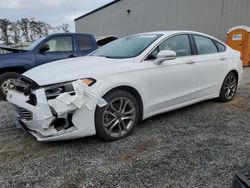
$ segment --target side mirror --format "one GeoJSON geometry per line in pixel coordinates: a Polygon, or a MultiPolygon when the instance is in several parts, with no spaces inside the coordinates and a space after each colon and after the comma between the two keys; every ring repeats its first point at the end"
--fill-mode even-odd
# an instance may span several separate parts
{"type": "Polygon", "coordinates": [[[177,54],[176,53],[176,52],[169,50],[162,50],[164,51],[160,51],[157,55],[157,58],[154,62],[154,64],[158,65],[162,63],[167,60],[171,60],[176,59],[177,54]]]}
{"type": "Polygon", "coordinates": [[[44,54],[44,52],[46,52],[50,50],[50,48],[48,44],[45,44],[39,49],[39,53],[44,54]]]}

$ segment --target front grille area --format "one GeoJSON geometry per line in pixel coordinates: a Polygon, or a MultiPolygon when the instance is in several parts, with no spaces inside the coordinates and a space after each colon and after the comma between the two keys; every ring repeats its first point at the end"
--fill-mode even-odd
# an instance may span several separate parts
{"type": "Polygon", "coordinates": [[[12,81],[12,83],[14,86],[12,89],[17,91],[23,93],[24,95],[29,97],[29,101],[28,99],[27,103],[32,105],[35,106],[37,105],[37,100],[36,96],[32,91],[39,88],[38,84],[37,84],[31,80],[23,76],[22,76],[16,80],[12,81]]]}
{"type": "Polygon", "coordinates": [[[22,76],[21,77],[14,81],[13,82],[14,87],[13,89],[20,92],[25,93],[23,94],[27,96],[31,94],[32,90],[40,88],[39,87],[39,85],[30,79],[26,77],[22,76]]]}
{"type": "Polygon", "coordinates": [[[29,121],[33,119],[33,115],[31,111],[30,113],[30,111],[20,107],[16,106],[15,105],[15,109],[17,114],[21,120],[24,120],[29,121]]]}

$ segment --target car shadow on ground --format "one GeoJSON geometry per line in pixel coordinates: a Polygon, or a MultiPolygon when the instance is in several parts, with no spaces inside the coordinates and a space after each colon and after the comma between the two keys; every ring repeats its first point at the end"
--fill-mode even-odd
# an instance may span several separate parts
{"type": "MultiPolygon", "coordinates": [[[[198,103],[185,107],[171,111],[156,115],[145,120],[139,122],[134,128],[132,135],[136,137],[137,133],[145,129],[145,130],[149,129],[153,127],[161,121],[165,121],[165,120],[170,118],[174,118],[180,114],[183,116],[186,115],[184,114],[193,110],[197,110],[200,108],[205,108],[210,105],[217,104],[223,104],[215,99],[211,100],[203,101],[199,103],[198,103]]],[[[42,145],[44,145],[50,147],[62,146],[66,145],[70,145],[74,146],[76,144],[83,144],[87,146],[88,145],[98,144],[102,143],[103,144],[107,143],[106,144],[110,143],[109,141],[105,141],[100,138],[96,135],[92,136],[87,137],[61,141],[47,142],[38,142],[42,145]]],[[[31,140],[33,140],[37,142],[35,138],[31,140]]],[[[120,142],[118,141],[113,141],[116,142],[120,142]]]]}

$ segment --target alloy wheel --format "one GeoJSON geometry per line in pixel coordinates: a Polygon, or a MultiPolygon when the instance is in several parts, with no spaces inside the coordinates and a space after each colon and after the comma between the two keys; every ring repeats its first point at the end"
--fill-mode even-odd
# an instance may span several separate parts
{"type": "Polygon", "coordinates": [[[134,104],[129,98],[125,97],[117,97],[112,100],[106,107],[104,111],[102,120],[105,131],[111,136],[114,137],[121,137],[127,134],[133,126],[134,123],[136,119],[136,108],[134,104]]]}
{"type": "Polygon", "coordinates": [[[4,94],[6,95],[8,93],[9,89],[10,89],[14,87],[13,83],[14,79],[9,79],[5,81],[4,81],[1,86],[1,88],[4,94]]]}
{"type": "Polygon", "coordinates": [[[229,74],[225,81],[224,90],[225,95],[226,99],[230,100],[231,99],[233,98],[236,92],[237,86],[237,81],[235,77],[235,76],[232,75],[234,74],[229,74]]]}

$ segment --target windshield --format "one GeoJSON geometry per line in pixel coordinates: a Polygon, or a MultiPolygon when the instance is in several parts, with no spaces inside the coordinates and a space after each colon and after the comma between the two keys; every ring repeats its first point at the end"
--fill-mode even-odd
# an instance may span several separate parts
{"type": "Polygon", "coordinates": [[[151,34],[142,34],[140,35],[134,35],[122,38],[108,44],[98,49],[89,56],[101,56],[109,58],[132,58],[137,56],[143,52],[146,48],[160,37],[163,35],[151,34]]]}
{"type": "Polygon", "coordinates": [[[27,47],[25,50],[29,50],[30,51],[34,49],[44,38],[45,40],[45,37],[41,37],[43,38],[38,39],[27,47]]]}

